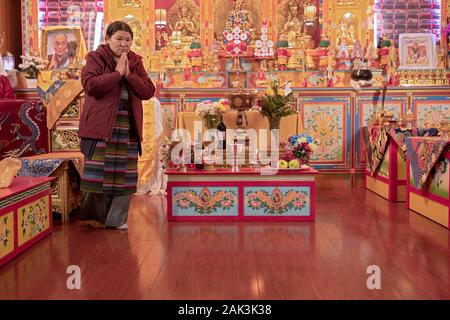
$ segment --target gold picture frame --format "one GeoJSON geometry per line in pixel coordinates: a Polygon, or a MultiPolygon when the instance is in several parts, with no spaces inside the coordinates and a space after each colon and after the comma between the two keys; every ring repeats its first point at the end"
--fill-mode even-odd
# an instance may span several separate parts
{"type": "Polygon", "coordinates": [[[400,63],[399,69],[404,70],[435,69],[437,65],[436,40],[436,36],[431,33],[406,33],[404,34],[400,34],[399,39],[400,63]]]}
{"type": "Polygon", "coordinates": [[[58,69],[63,69],[71,67],[71,65],[80,65],[85,59],[88,51],[81,27],[77,26],[50,26],[41,28],[40,47],[40,53],[41,57],[49,61],[47,69],[51,70],[58,69]]]}

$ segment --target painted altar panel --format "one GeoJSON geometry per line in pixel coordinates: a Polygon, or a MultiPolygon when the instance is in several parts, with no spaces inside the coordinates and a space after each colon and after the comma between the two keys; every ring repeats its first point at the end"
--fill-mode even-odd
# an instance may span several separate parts
{"type": "Polygon", "coordinates": [[[0,216],[0,260],[7,255],[14,251],[14,216],[12,211],[0,216]]]}
{"type": "Polygon", "coordinates": [[[244,187],[243,191],[244,195],[244,216],[310,216],[311,208],[311,191],[310,187],[303,186],[281,187],[275,187],[267,186],[263,187],[260,186],[256,187],[244,187]]]}
{"type": "Polygon", "coordinates": [[[183,187],[173,187],[171,191],[173,201],[172,206],[172,216],[238,216],[238,187],[199,187],[185,186],[183,187]]]}
{"type": "Polygon", "coordinates": [[[314,167],[328,169],[348,169],[350,166],[350,150],[351,126],[351,99],[347,97],[314,97],[312,98],[300,97],[300,109],[302,116],[304,132],[308,133],[310,136],[319,141],[318,148],[313,155],[311,159],[314,167]]]}
{"type": "Polygon", "coordinates": [[[163,80],[163,84],[165,88],[220,88],[227,88],[227,74],[224,72],[213,73],[201,72],[190,73],[188,77],[180,72],[176,73],[165,74],[163,80]]]}
{"type": "Polygon", "coordinates": [[[17,213],[17,230],[19,230],[18,237],[18,247],[24,244],[28,241],[39,235],[50,227],[49,213],[49,197],[50,196],[46,195],[22,207],[18,208],[17,213]]]}
{"type": "MultiPolygon", "coordinates": [[[[365,160],[364,147],[364,140],[362,134],[362,128],[367,126],[369,120],[374,111],[378,111],[381,110],[381,97],[373,95],[375,96],[357,96],[355,99],[355,119],[354,126],[355,130],[354,137],[354,148],[355,160],[354,164],[356,168],[363,168],[365,160]]],[[[392,111],[396,118],[405,112],[408,105],[408,99],[406,95],[399,96],[387,96],[385,102],[385,110],[392,111]]]]}
{"type": "Polygon", "coordinates": [[[412,109],[414,113],[417,120],[417,126],[420,127],[430,128],[431,127],[438,127],[441,120],[445,119],[450,117],[450,97],[446,96],[414,96],[412,99],[412,109]]]}
{"type": "Polygon", "coordinates": [[[449,199],[449,181],[450,171],[449,169],[450,159],[444,157],[439,161],[437,162],[434,171],[431,175],[430,179],[430,184],[429,189],[430,193],[438,196],[444,199],[449,199]]]}

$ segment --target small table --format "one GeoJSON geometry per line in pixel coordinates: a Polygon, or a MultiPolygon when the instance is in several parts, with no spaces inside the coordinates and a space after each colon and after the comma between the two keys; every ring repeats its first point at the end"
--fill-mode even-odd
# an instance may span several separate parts
{"type": "Polygon", "coordinates": [[[315,187],[315,177],[319,172],[311,167],[304,170],[286,169],[271,172],[252,168],[242,168],[236,172],[229,169],[201,170],[190,170],[186,172],[180,172],[176,170],[167,170],[168,180],[167,192],[168,216],[168,221],[314,221],[315,217],[316,194],[315,187]]]}
{"type": "Polygon", "coordinates": [[[70,212],[80,205],[80,178],[83,172],[84,160],[83,154],[79,152],[54,152],[37,156],[21,158],[22,162],[22,168],[19,172],[18,176],[51,176],[56,178],[52,183],[52,192],[53,206],[52,210],[61,214],[62,222],[68,222],[70,212]]]}
{"type": "Polygon", "coordinates": [[[433,138],[412,137],[407,139],[406,143],[408,147],[407,152],[407,207],[412,210],[450,229],[450,152],[447,150],[450,145],[450,139],[437,137],[433,138]]]}
{"type": "Polygon", "coordinates": [[[56,178],[50,177],[15,177],[12,184],[9,188],[0,189],[0,266],[1,266],[52,232],[52,204],[50,182],[56,178]]]}

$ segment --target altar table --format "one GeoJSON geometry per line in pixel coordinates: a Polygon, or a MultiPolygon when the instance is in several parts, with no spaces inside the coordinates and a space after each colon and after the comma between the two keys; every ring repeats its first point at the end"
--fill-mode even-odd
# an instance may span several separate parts
{"type": "Polygon", "coordinates": [[[450,138],[430,137],[428,138],[416,137],[407,138],[406,143],[408,147],[407,154],[407,207],[412,210],[448,228],[450,228],[450,158],[450,154],[449,150],[450,142],[450,138]]]}
{"type": "MultiPolygon", "coordinates": [[[[303,126],[300,118],[300,114],[295,114],[281,118],[280,125],[280,141],[287,140],[288,137],[303,131],[303,126]]],[[[187,129],[190,133],[191,139],[195,140],[194,131],[194,121],[202,121],[201,117],[193,112],[179,112],[176,127],[178,129],[187,129]]],[[[257,130],[260,129],[265,129],[269,130],[269,120],[256,111],[247,111],[246,114],[248,122],[248,128],[257,130]]],[[[236,129],[236,120],[237,112],[233,111],[229,111],[223,115],[224,123],[227,129],[236,129]]],[[[206,129],[203,125],[203,133],[206,129]]]]}
{"type": "Polygon", "coordinates": [[[283,169],[271,173],[252,168],[242,168],[235,172],[230,169],[200,170],[190,170],[183,172],[172,169],[166,171],[168,178],[167,198],[168,216],[168,221],[314,221],[316,201],[315,176],[319,172],[311,167],[303,170],[283,169]]]}
{"type": "Polygon", "coordinates": [[[0,266],[1,266],[52,232],[52,219],[50,182],[55,178],[49,177],[15,177],[12,184],[9,188],[0,189],[0,266]]]}

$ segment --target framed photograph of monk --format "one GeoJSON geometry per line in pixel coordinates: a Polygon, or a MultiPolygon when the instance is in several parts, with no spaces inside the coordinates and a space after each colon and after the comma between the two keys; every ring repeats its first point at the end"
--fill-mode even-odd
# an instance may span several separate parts
{"type": "Polygon", "coordinates": [[[404,34],[400,34],[399,39],[400,63],[400,69],[406,70],[429,69],[435,69],[437,64],[436,43],[436,38],[434,34],[430,33],[406,33],[404,34]]]}
{"type": "Polygon", "coordinates": [[[78,26],[51,26],[49,27],[43,27],[41,31],[41,44],[40,51],[43,58],[48,60],[48,70],[56,70],[60,69],[73,68],[82,64],[87,53],[87,49],[81,28],[78,26]]]}

